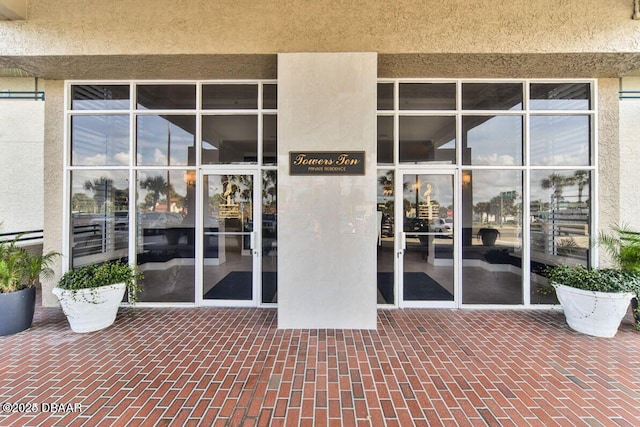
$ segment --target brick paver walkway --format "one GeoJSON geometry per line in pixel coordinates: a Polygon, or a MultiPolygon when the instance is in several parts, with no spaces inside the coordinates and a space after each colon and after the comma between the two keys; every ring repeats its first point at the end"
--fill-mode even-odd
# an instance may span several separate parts
{"type": "Polygon", "coordinates": [[[640,417],[640,337],[628,315],[614,339],[593,338],[569,330],[560,311],[476,310],[378,310],[378,330],[278,330],[276,309],[152,308],[121,309],[115,326],[91,334],[73,334],[59,309],[38,308],[34,325],[29,331],[0,339],[0,403],[14,404],[0,413],[0,426],[150,425],[307,426],[510,426],[636,426],[640,417]]]}

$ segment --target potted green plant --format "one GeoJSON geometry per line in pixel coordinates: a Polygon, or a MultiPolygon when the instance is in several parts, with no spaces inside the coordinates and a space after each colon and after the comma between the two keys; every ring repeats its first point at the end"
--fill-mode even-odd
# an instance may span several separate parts
{"type": "Polygon", "coordinates": [[[31,326],[35,309],[36,285],[40,277],[50,277],[53,273],[51,266],[53,261],[59,254],[55,252],[50,252],[46,254],[31,252],[17,245],[20,235],[9,242],[0,242],[0,336],[10,335],[27,329],[31,326]]]}
{"type": "Polygon", "coordinates": [[[141,290],[139,283],[142,279],[142,273],[138,272],[137,268],[121,261],[114,261],[101,264],[92,264],[67,271],[60,279],[53,292],[57,297],[69,322],[71,328],[74,332],[81,333],[96,331],[107,327],[114,323],[119,306],[126,291],[129,303],[135,303],[141,290]]]}
{"type": "Polygon", "coordinates": [[[602,269],[587,268],[581,265],[569,266],[563,265],[546,268],[546,275],[550,285],[555,289],[556,295],[563,309],[568,324],[572,329],[587,334],[600,337],[613,337],[616,333],[622,319],[627,312],[630,300],[640,292],[640,274],[623,270],[606,268],[602,269]]]}
{"type": "MultiPolygon", "coordinates": [[[[599,244],[603,247],[610,257],[616,267],[624,271],[635,273],[640,273],[640,232],[632,229],[626,224],[612,226],[612,233],[601,232],[599,235],[599,244]]],[[[640,330],[640,310],[638,307],[638,294],[631,299],[636,329],[640,330]]]]}
{"type": "Polygon", "coordinates": [[[482,240],[483,246],[494,246],[497,239],[500,234],[499,230],[494,228],[488,227],[483,227],[478,230],[477,238],[482,240]]]}

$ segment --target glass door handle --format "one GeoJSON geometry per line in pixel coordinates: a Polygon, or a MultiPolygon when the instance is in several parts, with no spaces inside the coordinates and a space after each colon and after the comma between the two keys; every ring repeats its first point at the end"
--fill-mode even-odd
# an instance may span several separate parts
{"type": "Polygon", "coordinates": [[[398,258],[399,258],[405,253],[406,249],[406,234],[403,232],[401,232],[399,236],[400,238],[400,249],[397,253],[398,258]]]}
{"type": "Polygon", "coordinates": [[[261,254],[260,253],[256,248],[256,246],[257,236],[255,231],[251,232],[250,233],[250,251],[251,249],[253,255],[255,256],[259,256],[261,254]]]}

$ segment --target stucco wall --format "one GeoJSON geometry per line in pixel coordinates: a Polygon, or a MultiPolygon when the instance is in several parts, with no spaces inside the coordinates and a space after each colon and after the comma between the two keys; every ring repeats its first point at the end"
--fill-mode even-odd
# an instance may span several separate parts
{"type": "Polygon", "coordinates": [[[40,91],[44,90],[44,83],[35,78],[27,77],[0,77],[0,92],[8,92],[23,91],[40,91]]]}
{"type": "Polygon", "coordinates": [[[640,45],[640,23],[631,20],[632,2],[616,0],[473,0],[398,0],[390,1],[368,0],[351,1],[327,0],[262,0],[213,1],[131,0],[30,0],[27,21],[3,23],[0,30],[4,53],[13,55],[30,54],[65,55],[92,54],[263,53],[321,51],[373,51],[381,53],[445,52],[583,52],[603,51],[620,52],[637,50],[640,45]]]}
{"type": "MultiPolygon", "coordinates": [[[[45,138],[44,155],[47,160],[44,166],[44,239],[43,252],[54,251],[62,253],[62,243],[63,205],[64,201],[63,190],[63,176],[64,172],[63,161],[64,139],[64,81],[46,81],[47,99],[45,108],[46,120],[44,132],[45,138]]],[[[68,261],[59,256],[53,268],[56,277],[42,283],[42,302],[44,306],[58,306],[58,301],[51,291],[62,271],[62,266],[68,261]]]]}
{"type": "Polygon", "coordinates": [[[378,52],[381,76],[461,76],[495,77],[500,76],[589,77],[618,76],[640,67],[640,21],[631,20],[632,2],[617,0],[446,0],[343,1],[335,0],[240,0],[236,1],[114,0],[30,0],[27,21],[0,22],[0,66],[17,66],[42,77],[53,79],[84,78],[223,78],[236,77],[275,78],[276,54],[291,52],[378,52]]]}
{"type": "MultiPolygon", "coordinates": [[[[599,229],[605,230],[620,221],[621,201],[621,164],[627,161],[621,154],[621,147],[619,135],[619,79],[599,79],[598,84],[598,155],[599,169],[598,192],[598,203],[599,229]]],[[[603,250],[599,252],[599,262],[604,265],[608,262],[603,250]]],[[[597,239],[597,231],[593,237],[597,239]]]]}
{"type": "MultiPolygon", "coordinates": [[[[43,101],[29,100],[12,100],[0,99],[0,221],[2,225],[0,232],[18,232],[42,229],[43,219],[43,154],[45,105],[43,101]]],[[[34,91],[34,79],[10,78],[0,78],[0,91],[34,91]]]]}

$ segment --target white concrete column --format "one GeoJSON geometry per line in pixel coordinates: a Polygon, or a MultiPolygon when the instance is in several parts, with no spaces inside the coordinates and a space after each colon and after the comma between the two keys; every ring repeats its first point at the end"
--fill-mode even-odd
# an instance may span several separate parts
{"type": "Polygon", "coordinates": [[[377,55],[373,53],[301,53],[278,55],[278,327],[283,328],[327,328],[376,329],[376,243],[377,239],[376,212],[376,101],[377,55]],[[352,176],[290,175],[288,154],[292,151],[300,152],[313,151],[335,152],[344,151],[365,151],[365,175],[352,176]]]}

